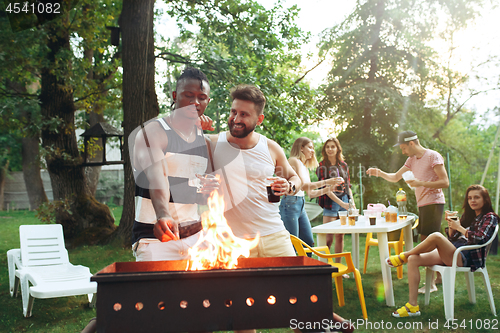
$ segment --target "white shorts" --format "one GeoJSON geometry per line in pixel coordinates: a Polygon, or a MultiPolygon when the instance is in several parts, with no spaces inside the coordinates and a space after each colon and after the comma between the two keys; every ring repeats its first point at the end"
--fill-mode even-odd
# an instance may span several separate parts
{"type": "MultiPolygon", "coordinates": [[[[153,261],[176,260],[185,260],[189,258],[188,249],[195,245],[196,243],[203,234],[202,231],[195,234],[177,241],[162,242],[156,239],[140,239],[136,249],[133,253],[136,258],[136,261],[153,261]]],[[[135,242],[132,246],[133,251],[135,249],[136,243],[135,242]]]]}
{"type": "Polygon", "coordinates": [[[250,251],[250,257],[273,257],[292,256],[296,256],[293,246],[290,239],[290,233],[285,229],[283,230],[266,236],[260,237],[258,245],[250,251]]]}

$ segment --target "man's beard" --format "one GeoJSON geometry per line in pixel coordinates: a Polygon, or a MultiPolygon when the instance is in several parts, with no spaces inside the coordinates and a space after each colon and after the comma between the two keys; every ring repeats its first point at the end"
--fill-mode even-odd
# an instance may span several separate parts
{"type": "Polygon", "coordinates": [[[244,138],[248,136],[251,132],[253,132],[256,126],[256,122],[251,128],[247,128],[246,125],[243,125],[243,128],[236,130],[234,128],[235,124],[234,121],[231,121],[229,125],[230,133],[233,137],[238,138],[244,138]]]}

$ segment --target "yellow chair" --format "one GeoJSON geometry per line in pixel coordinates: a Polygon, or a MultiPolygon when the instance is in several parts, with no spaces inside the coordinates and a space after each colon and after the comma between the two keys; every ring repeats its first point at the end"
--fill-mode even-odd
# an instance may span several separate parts
{"type": "MultiPolygon", "coordinates": [[[[369,250],[370,246],[378,246],[378,239],[374,238],[372,233],[367,233],[366,240],[365,249],[364,266],[363,273],[366,274],[366,272],[369,250]]],[[[396,241],[388,241],[389,253],[390,253],[392,247],[394,249],[396,256],[403,252],[404,242],[404,231],[405,230],[401,229],[400,238],[396,241]]],[[[398,279],[403,279],[403,266],[399,266],[397,269],[397,275],[398,279]]],[[[412,225],[412,230],[416,228],[419,223],[419,219],[417,218],[413,226],[412,225]]]]}
{"type": "Polygon", "coordinates": [[[361,279],[361,276],[359,272],[354,266],[350,252],[331,254],[327,246],[317,247],[312,248],[304,242],[291,234],[291,241],[296,251],[299,256],[305,256],[311,252],[320,258],[324,258],[327,259],[329,264],[338,268],[338,272],[331,273],[335,282],[335,286],[337,294],[339,306],[341,307],[345,305],[342,275],[353,272],[360,302],[362,310],[363,317],[366,321],[368,319],[361,279]],[[340,263],[335,263],[332,258],[341,258],[345,258],[347,266],[340,263]]]}

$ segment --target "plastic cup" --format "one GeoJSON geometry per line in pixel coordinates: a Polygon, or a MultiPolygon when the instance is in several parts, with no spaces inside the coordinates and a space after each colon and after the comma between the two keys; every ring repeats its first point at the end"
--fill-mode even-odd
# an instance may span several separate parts
{"type": "Polygon", "coordinates": [[[356,217],[358,216],[355,215],[349,215],[348,218],[348,222],[350,226],[354,226],[356,221],[356,217]]]}
{"type": "MultiPolygon", "coordinates": [[[[212,181],[216,179],[217,179],[215,175],[211,174],[201,174],[200,177],[206,180],[212,181]]],[[[203,191],[204,181],[200,179],[197,185],[197,189],[196,192],[199,193],[203,193],[203,191]]]]}
{"type": "Polygon", "coordinates": [[[386,211],[385,214],[385,216],[386,222],[390,222],[392,223],[397,222],[397,213],[395,212],[386,211]]]}
{"type": "Polygon", "coordinates": [[[339,216],[341,225],[346,225],[347,223],[347,211],[340,211],[338,212],[339,216]]]}
{"type": "MultiPolygon", "coordinates": [[[[401,175],[405,182],[406,182],[410,180],[415,180],[415,177],[412,171],[407,171],[401,175]]],[[[408,185],[411,188],[409,189],[415,190],[415,188],[408,185]]]]}
{"type": "Polygon", "coordinates": [[[367,213],[367,216],[369,220],[370,225],[376,225],[376,219],[377,213],[375,212],[371,211],[367,213]]]}
{"type": "Polygon", "coordinates": [[[445,213],[445,217],[450,219],[457,220],[458,220],[458,211],[446,211],[445,213]]]}
{"type": "Polygon", "coordinates": [[[280,196],[276,195],[275,194],[271,187],[271,185],[267,185],[266,187],[267,189],[268,201],[272,203],[275,203],[280,201],[280,196]]]}

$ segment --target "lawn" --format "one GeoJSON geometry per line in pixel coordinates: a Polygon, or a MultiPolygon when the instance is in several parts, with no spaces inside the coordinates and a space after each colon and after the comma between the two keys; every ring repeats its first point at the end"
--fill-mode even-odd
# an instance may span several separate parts
{"type": "MultiPolygon", "coordinates": [[[[4,253],[0,258],[0,332],[79,332],[85,327],[89,320],[95,316],[95,309],[88,308],[85,296],[81,296],[51,299],[35,299],[32,318],[24,318],[22,314],[22,302],[20,297],[11,298],[9,292],[8,274],[6,252],[10,249],[19,247],[18,225],[27,224],[39,224],[33,212],[23,211],[0,212],[0,223],[2,230],[0,241],[0,252],[4,253]]],[[[362,275],[364,292],[368,313],[368,322],[358,325],[356,332],[435,332],[452,331],[445,327],[444,311],[441,286],[438,286],[439,291],[432,294],[429,306],[424,305],[424,295],[419,296],[422,316],[410,319],[394,319],[390,314],[394,309],[385,305],[378,255],[378,249],[371,247],[367,273],[362,275]]],[[[453,332],[497,332],[499,327],[498,318],[491,314],[482,279],[476,277],[477,304],[469,304],[464,275],[457,275],[455,298],[455,316],[457,329],[453,332]],[[489,329],[484,328],[489,325],[489,329]]],[[[134,261],[130,248],[124,249],[118,243],[104,246],[85,246],[68,251],[71,263],[88,266],[93,273],[116,261],[134,261]]],[[[346,306],[338,307],[335,289],[332,283],[333,305],[334,311],[345,318],[357,321],[362,317],[354,279],[344,279],[344,287],[346,306]]],[[[488,261],[488,269],[495,298],[496,307],[500,306],[500,260],[498,256],[489,256],[488,261]]],[[[401,306],[407,302],[408,293],[406,267],[402,281],[397,279],[395,269],[393,273],[393,282],[396,305],[401,306]]],[[[121,214],[121,207],[113,208],[114,215],[119,222],[121,214]]],[[[350,236],[345,236],[345,249],[349,250],[351,245],[350,236]]],[[[291,332],[290,329],[272,329],[263,332],[291,332]]],[[[360,242],[363,248],[360,255],[364,255],[364,240],[362,236],[360,242]]],[[[421,272],[422,282],[425,278],[425,272],[422,268],[421,272]]],[[[317,218],[313,223],[319,223],[317,218]]]]}

